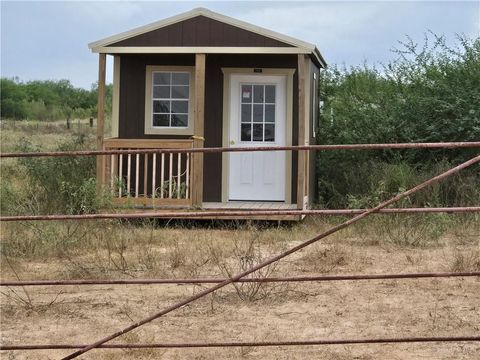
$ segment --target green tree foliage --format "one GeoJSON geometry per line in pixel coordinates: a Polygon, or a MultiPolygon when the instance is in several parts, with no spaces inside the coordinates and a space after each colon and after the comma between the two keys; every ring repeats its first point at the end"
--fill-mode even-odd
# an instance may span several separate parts
{"type": "MultiPolygon", "coordinates": [[[[429,33],[422,47],[410,40],[400,43],[402,48],[393,50],[398,56],[397,60],[379,69],[374,67],[331,68],[325,71],[321,83],[321,97],[324,101],[318,142],[323,144],[475,141],[480,141],[480,38],[470,40],[459,36],[457,48],[447,47],[444,37],[429,33]]],[[[361,151],[321,153],[318,158],[319,176],[319,202],[325,206],[349,206],[349,199],[363,197],[374,187],[381,187],[390,182],[388,169],[399,169],[386,164],[398,165],[402,168],[409,167],[408,172],[427,173],[439,162],[450,164],[457,163],[476,153],[474,149],[445,149],[431,150],[415,150],[361,151]],[[380,169],[385,171],[382,175],[380,169]]],[[[399,191],[400,187],[390,188],[386,196],[399,191]]],[[[448,198],[457,198],[453,194],[448,198]]]]}
{"type": "MultiPolygon", "coordinates": [[[[1,88],[0,92],[1,98],[1,118],[18,120],[27,119],[39,120],[43,121],[50,120],[57,120],[76,117],[77,118],[85,118],[96,115],[97,103],[97,84],[92,85],[91,90],[76,88],[67,80],[61,80],[55,81],[49,80],[43,81],[37,80],[24,83],[16,79],[1,78],[0,81],[1,88]]],[[[107,85],[106,92],[106,106],[107,112],[111,107],[112,85],[107,85]]]]}
{"type": "Polygon", "coordinates": [[[17,83],[13,80],[1,78],[0,83],[1,109],[1,117],[4,118],[4,114],[7,117],[17,119],[22,119],[27,117],[27,108],[26,93],[24,88],[17,85],[17,83]]]}

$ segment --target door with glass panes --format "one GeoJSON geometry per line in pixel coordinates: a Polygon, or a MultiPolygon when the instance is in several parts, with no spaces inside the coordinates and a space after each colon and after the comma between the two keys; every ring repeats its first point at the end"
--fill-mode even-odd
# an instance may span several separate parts
{"type": "MultiPolygon", "coordinates": [[[[232,74],[230,80],[230,106],[229,143],[231,147],[282,146],[286,145],[286,76],[242,74],[232,74]]],[[[240,200],[249,201],[285,201],[285,179],[286,155],[284,151],[271,151],[269,152],[245,152],[229,153],[228,194],[230,201],[240,200]]]]}

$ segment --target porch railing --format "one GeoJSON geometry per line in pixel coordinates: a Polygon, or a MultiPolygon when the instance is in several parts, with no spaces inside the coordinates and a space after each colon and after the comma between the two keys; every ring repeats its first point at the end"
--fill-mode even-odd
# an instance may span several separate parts
{"type": "MultiPolygon", "coordinates": [[[[190,153],[166,153],[158,154],[126,154],[104,155],[102,176],[104,187],[108,188],[112,195],[114,204],[152,206],[152,207],[169,205],[192,206],[192,185],[191,181],[192,173],[192,157],[190,153]]],[[[164,149],[187,149],[193,147],[193,140],[123,139],[104,139],[104,150],[164,149]]]]}

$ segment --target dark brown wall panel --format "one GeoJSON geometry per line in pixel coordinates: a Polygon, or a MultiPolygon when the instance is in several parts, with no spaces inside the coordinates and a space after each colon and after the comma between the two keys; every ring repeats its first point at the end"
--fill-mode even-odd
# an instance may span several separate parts
{"type": "Polygon", "coordinates": [[[210,46],[213,46],[218,47],[223,45],[224,43],[223,38],[224,40],[224,24],[220,22],[216,21],[212,22],[210,22],[209,31],[210,46]]]}
{"type": "Polygon", "coordinates": [[[135,138],[139,139],[158,138],[185,138],[185,136],[167,136],[145,135],[144,130],[145,108],[145,89],[146,65],[164,65],[195,66],[195,55],[188,54],[186,55],[127,55],[121,56],[120,77],[120,92],[119,131],[119,138],[135,138]]]}
{"type": "Polygon", "coordinates": [[[178,43],[182,41],[183,35],[183,26],[179,23],[178,23],[168,27],[167,32],[168,36],[167,41],[171,43],[178,43]]]}
{"type": "MultiPolygon", "coordinates": [[[[181,45],[177,45],[171,44],[164,46],[195,46],[197,42],[196,41],[196,34],[197,30],[196,26],[196,22],[190,20],[186,20],[185,22],[179,23],[182,28],[182,41],[181,45]]],[[[153,45],[144,45],[147,46],[163,46],[156,44],[156,38],[152,31],[149,43],[153,45]]],[[[162,32],[162,29],[154,31],[157,33],[162,32]]]]}
{"type": "MultiPolygon", "coordinates": [[[[121,55],[119,138],[136,138],[140,139],[155,138],[185,138],[185,136],[172,136],[144,135],[145,79],[145,69],[147,65],[171,65],[194,66],[195,60],[193,55],[121,55]]],[[[226,55],[208,54],[206,60],[205,122],[204,127],[205,147],[221,147],[223,132],[223,78],[222,67],[271,68],[297,68],[297,55],[226,55]]],[[[218,154],[206,154],[204,164],[204,202],[221,202],[222,156],[219,152],[218,154]]],[[[293,84],[293,145],[298,144],[298,83],[297,72],[295,72],[293,84]]],[[[294,151],[292,158],[292,199],[296,199],[297,155],[294,151]]]]}
{"type": "Polygon", "coordinates": [[[209,19],[205,17],[201,16],[196,18],[194,22],[195,26],[195,32],[196,38],[195,45],[191,45],[194,46],[210,46],[210,19],[209,19]]]}
{"type": "Polygon", "coordinates": [[[237,27],[203,16],[199,16],[155,30],[126,39],[109,45],[113,47],[120,46],[171,46],[175,47],[180,46],[217,46],[240,47],[292,47],[289,44],[249,31],[237,27]]]}

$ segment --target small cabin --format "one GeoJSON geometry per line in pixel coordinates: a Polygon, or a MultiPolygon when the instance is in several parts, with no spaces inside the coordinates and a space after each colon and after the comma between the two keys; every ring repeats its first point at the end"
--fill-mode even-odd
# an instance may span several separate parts
{"type": "MultiPolygon", "coordinates": [[[[320,69],[327,65],[315,45],[204,9],[200,8],[88,44],[91,51],[99,54],[99,94],[97,132],[97,149],[173,149],[307,145],[315,143],[319,110],[318,87],[320,69]],[[113,56],[113,86],[111,134],[104,134],[104,110],[106,55],[113,56]]],[[[245,152],[129,154],[99,156],[97,160],[97,181],[99,188],[111,191],[114,204],[142,210],[182,209],[229,210],[280,210],[307,209],[314,198],[316,183],[314,153],[299,151],[245,152]]],[[[294,216],[257,216],[258,219],[299,219],[294,216]]]]}

